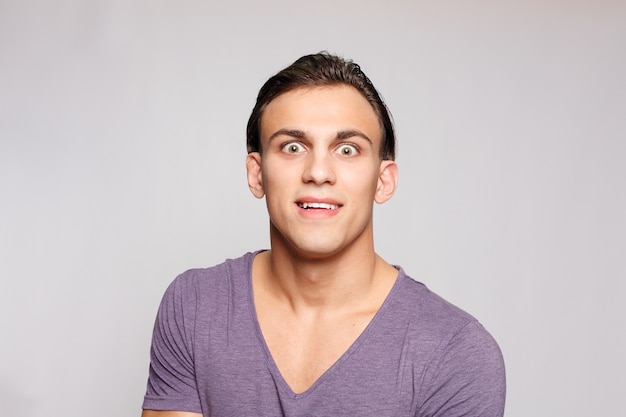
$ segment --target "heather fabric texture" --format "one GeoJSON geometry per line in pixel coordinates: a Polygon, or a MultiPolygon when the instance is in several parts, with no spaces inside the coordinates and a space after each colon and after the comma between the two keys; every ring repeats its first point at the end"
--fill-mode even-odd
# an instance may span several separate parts
{"type": "Polygon", "coordinates": [[[159,310],[154,330],[148,383],[143,409],[190,411],[213,417],[282,416],[312,417],[317,416],[446,416],[503,416],[505,395],[505,374],[501,353],[494,339],[474,318],[431,292],[422,284],[411,279],[400,268],[398,278],[386,300],[367,328],[341,358],[305,392],[296,394],[287,385],[276,366],[262,336],[256,316],[252,294],[251,269],[254,252],[207,269],[190,270],[179,276],[166,291],[159,310]]]}

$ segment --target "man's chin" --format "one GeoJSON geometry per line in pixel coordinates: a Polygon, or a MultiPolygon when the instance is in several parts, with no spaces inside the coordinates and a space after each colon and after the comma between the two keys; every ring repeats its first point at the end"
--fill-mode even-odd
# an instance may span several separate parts
{"type": "Polygon", "coordinates": [[[290,251],[293,255],[305,260],[315,260],[319,261],[329,259],[331,259],[341,253],[342,253],[345,248],[336,242],[322,242],[316,241],[314,242],[299,242],[291,245],[290,251]]]}

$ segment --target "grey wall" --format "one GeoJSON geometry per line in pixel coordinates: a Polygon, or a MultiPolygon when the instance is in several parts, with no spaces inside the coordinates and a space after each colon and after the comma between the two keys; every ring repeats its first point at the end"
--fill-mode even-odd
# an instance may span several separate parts
{"type": "Polygon", "coordinates": [[[375,82],[394,114],[399,140],[400,187],[397,196],[376,210],[377,249],[382,255],[480,319],[500,343],[508,367],[508,416],[614,416],[623,410],[626,339],[625,310],[626,196],[626,3],[622,1],[334,1],[300,2],[283,0],[214,2],[206,1],[0,1],[0,416],[138,416],[146,379],[151,328],[161,294],[175,275],[190,267],[207,266],[268,244],[265,205],[248,194],[244,171],[244,127],[257,90],[267,77],[303,54],[324,49],[356,59],[375,82]]]}

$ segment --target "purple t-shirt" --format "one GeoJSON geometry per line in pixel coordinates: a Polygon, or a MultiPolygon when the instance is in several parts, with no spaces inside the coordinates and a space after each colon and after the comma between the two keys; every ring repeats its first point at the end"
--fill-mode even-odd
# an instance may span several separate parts
{"type": "Polygon", "coordinates": [[[190,411],[213,417],[278,416],[312,417],[317,416],[370,416],[374,417],[395,416],[503,416],[505,395],[505,376],[502,355],[494,339],[474,318],[431,292],[422,284],[411,279],[400,269],[397,280],[382,306],[365,330],[348,350],[306,392],[295,394],[282,377],[265,343],[257,320],[252,293],[251,269],[254,252],[207,269],[190,270],[179,276],[166,291],[159,310],[154,330],[148,383],[143,409],[190,411]]]}

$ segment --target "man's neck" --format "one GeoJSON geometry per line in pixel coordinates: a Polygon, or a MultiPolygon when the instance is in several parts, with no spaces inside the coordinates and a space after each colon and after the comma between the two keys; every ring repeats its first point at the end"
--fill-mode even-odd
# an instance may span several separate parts
{"type": "Polygon", "coordinates": [[[263,285],[266,294],[279,301],[289,303],[294,311],[315,309],[330,310],[380,304],[395,281],[397,271],[375,253],[372,246],[366,250],[359,249],[324,257],[301,256],[278,247],[260,255],[255,270],[258,275],[254,281],[259,285],[263,285]]]}

